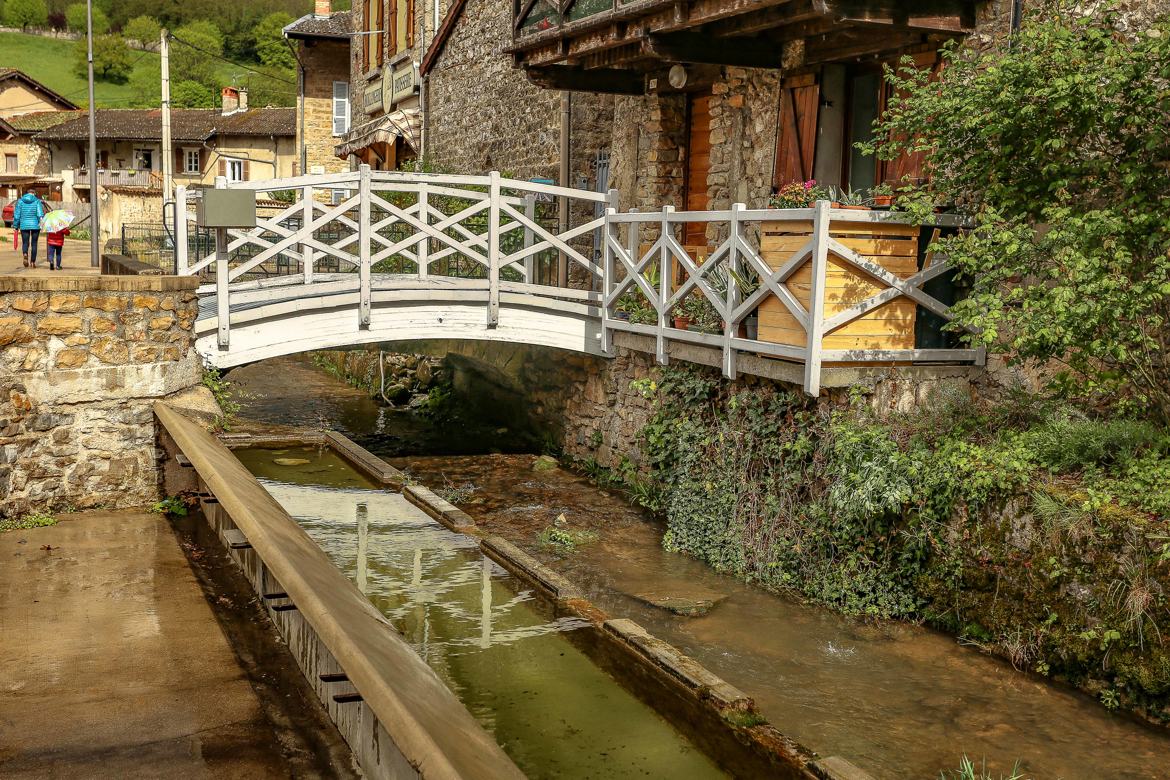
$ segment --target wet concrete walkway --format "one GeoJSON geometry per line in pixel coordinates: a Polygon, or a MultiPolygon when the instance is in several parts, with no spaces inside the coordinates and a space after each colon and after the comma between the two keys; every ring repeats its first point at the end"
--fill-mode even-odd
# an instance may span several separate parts
{"type": "Polygon", "coordinates": [[[91,512],[66,515],[56,527],[0,533],[0,777],[287,777],[293,774],[269,719],[204,596],[168,522],[160,515],[129,512],[91,512]]]}

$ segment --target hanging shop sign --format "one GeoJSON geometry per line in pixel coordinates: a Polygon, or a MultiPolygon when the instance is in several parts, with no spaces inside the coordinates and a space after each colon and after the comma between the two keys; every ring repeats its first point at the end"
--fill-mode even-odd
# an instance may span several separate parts
{"type": "Polygon", "coordinates": [[[394,69],[387,69],[384,79],[383,93],[382,97],[384,109],[387,113],[398,103],[413,95],[417,92],[419,84],[417,67],[413,61],[407,60],[394,69]]]}

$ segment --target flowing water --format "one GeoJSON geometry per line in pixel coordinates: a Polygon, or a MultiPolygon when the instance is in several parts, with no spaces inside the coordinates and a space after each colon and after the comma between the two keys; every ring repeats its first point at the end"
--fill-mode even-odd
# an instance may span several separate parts
{"type": "Polygon", "coordinates": [[[337,457],[310,447],[285,450],[243,449],[236,453],[345,574],[351,578],[445,682],[521,768],[532,778],[717,778],[726,776],[654,711],[615,682],[567,638],[567,633],[597,631],[585,620],[554,616],[550,608],[498,565],[479,553],[475,539],[449,531],[399,496],[376,489],[337,457]]]}
{"type": "Polygon", "coordinates": [[[625,501],[564,470],[532,471],[532,455],[490,454],[491,450],[509,451],[508,436],[491,430],[438,430],[408,413],[383,409],[353,390],[299,362],[287,360],[275,370],[255,366],[232,374],[257,396],[243,414],[270,424],[336,427],[429,486],[463,488],[462,508],[484,527],[523,546],[585,588],[594,602],[614,615],[631,617],[755,698],[764,714],[781,730],[823,754],[842,755],[880,778],[932,778],[957,767],[963,754],[986,764],[993,777],[1009,772],[1015,762],[1034,778],[1170,778],[1170,734],[1123,716],[1111,714],[1088,697],[1022,673],[938,633],[908,624],[857,622],[721,576],[699,562],[661,550],[662,527],[625,501]],[[597,531],[598,540],[564,557],[540,548],[536,535],[562,513],[570,527],[597,531]],[[665,600],[716,603],[707,615],[687,618],[648,604],[665,600]],[[321,393],[310,402],[304,393],[321,393]]]}

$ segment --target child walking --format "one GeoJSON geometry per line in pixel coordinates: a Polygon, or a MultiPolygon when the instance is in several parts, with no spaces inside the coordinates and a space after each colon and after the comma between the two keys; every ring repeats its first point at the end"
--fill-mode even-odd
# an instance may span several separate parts
{"type": "Polygon", "coordinates": [[[63,248],[65,237],[70,234],[70,230],[66,227],[61,230],[47,233],[46,240],[48,252],[49,270],[61,270],[61,265],[63,248]]]}

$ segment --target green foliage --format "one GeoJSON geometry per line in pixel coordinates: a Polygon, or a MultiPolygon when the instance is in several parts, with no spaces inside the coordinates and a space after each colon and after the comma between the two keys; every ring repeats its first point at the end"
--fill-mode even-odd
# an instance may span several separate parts
{"type": "Polygon", "coordinates": [[[598,537],[596,532],[589,530],[572,529],[567,526],[567,522],[563,513],[555,519],[553,524],[546,527],[538,534],[538,541],[541,546],[551,549],[562,555],[574,553],[578,547],[594,542],[598,537]]]}
{"type": "Polygon", "coordinates": [[[817,200],[828,199],[832,196],[828,188],[818,185],[814,179],[804,182],[792,182],[781,187],[769,200],[769,207],[780,209],[800,209],[812,207],[817,200]]]}
{"type": "Polygon", "coordinates": [[[155,18],[145,15],[139,15],[126,22],[122,29],[122,34],[126,39],[138,41],[145,46],[153,48],[159,45],[161,30],[161,26],[155,18]]]}
{"type": "Polygon", "coordinates": [[[219,104],[219,92],[214,87],[191,80],[183,79],[173,83],[171,87],[172,102],[175,107],[188,108],[216,108],[219,104]]]}
{"type": "Polygon", "coordinates": [[[48,20],[48,12],[45,0],[5,0],[3,11],[3,20],[6,26],[24,29],[28,27],[44,27],[48,20]]]}
{"type": "Polygon", "coordinates": [[[637,380],[631,388],[653,402],[653,413],[641,433],[641,469],[626,460],[609,472],[588,461],[579,465],[606,487],[621,485],[636,501],[666,518],[665,548],[693,555],[720,570],[866,617],[923,619],[1018,665],[1099,692],[1104,679],[1122,707],[1170,716],[1170,650],[1162,645],[1162,627],[1170,617],[1170,490],[1170,452],[1165,431],[1147,423],[1120,418],[1096,419],[1059,402],[1018,394],[979,404],[958,393],[939,393],[913,412],[878,420],[860,395],[829,410],[799,393],[761,383],[728,384],[712,371],[686,366],[662,369],[657,378],[637,380]]]}
{"type": "MultiPolygon", "coordinates": [[[[129,81],[134,68],[134,62],[131,52],[123,39],[116,35],[95,35],[93,43],[94,71],[94,80],[125,85],[129,81]]],[[[86,76],[88,69],[88,61],[87,40],[83,37],[75,42],[74,51],[75,72],[80,77],[86,76]]]]}
{"type": "Polygon", "coordinates": [[[16,518],[0,518],[0,532],[19,530],[26,530],[54,525],[59,521],[52,514],[41,512],[35,512],[16,518]]]}
{"type": "Polygon", "coordinates": [[[156,513],[169,515],[173,517],[185,517],[188,513],[188,508],[186,503],[182,497],[178,496],[170,496],[159,501],[150,507],[150,511],[156,513]]]}
{"type": "MultiPolygon", "coordinates": [[[[188,81],[204,87],[205,93],[196,93],[192,87],[186,88],[184,97],[205,96],[207,91],[218,97],[220,89],[225,85],[219,77],[217,57],[222,56],[224,44],[223,34],[213,22],[206,20],[199,20],[188,23],[174,31],[174,43],[171,48],[171,71],[176,79],[175,89],[188,81]]],[[[196,107],[183,103],[183,107],[196,107]]],[[[177,96],[171,95],[177,104],[177,96]]]]}
{"type": "MultiPolygon", "coordinates": [[[[87,30],[87,7],[84,2],[70,4],[65,11],[66,27],[72,32],[77,32],[84,35],[87,30]]],[[[92,25],[95,36],[106,34],[110,28],[109,20],[100,7],[95,6],[92,11],[92,25]]]]}
{"type": "Polygon", "coordinates": [[[291,73],[296,64],[296,60],[288,43],[283,36],[283,28],[294,20],[293,15],[283,12],[274,12],[264,17],[254,28],[253,35],[256,58],[265,65],[291,73]]]}
{"type": "Polygon", "coordinates": [[[1018,761],[1008,775],[993,776],[987,768],[986,761],[983,761],[981,767],[977,769],[969,758],[964,755],[961,760],[959,769],[948,772],[944,771],[940,775],[940,780],[1025,780],[1026,776],[1020,768],[1018,761]]]}
{"type": "Polygon", "coordinates": [[[216,427],[220,430],[229,430],[241,408],[238,392],[233,389],[233,384],[222,376],[219,370],[213,367],[205,367],[201,383],[210,390],[214,399],[221,410],[221,414],[216,421],[216,427]]]}
{"type": "Polygon", "coordinates": [[[913,67],[887,73],[894,94],[869,150],[888,160],[907,150],[923,153],[932,179],[920,188],[906,187],[900,202],[924,218],[936,204],[952,204],[972,217],[977,228],[943,241],[938,248],[956,263],[971,286],[971,295],[953,308],[960,322],[978,330],[975,340],[1018,362],[1061,361],[1065,367],[1052,384],[1062,392],[1167,421],[1170,417],[1170,362],[1166,358],[1170,292],[1170,169],[1165,164],[1165,140],[1170,134],[1170,17],[1164,12],[1148,29],[1124,31],[1114,2],[1084,14],[1075,0],[1051,0],[1030,11],[1012,42],[978,50],[949,46],[944,53],[946,65],[935,82],[913,67]]]}

